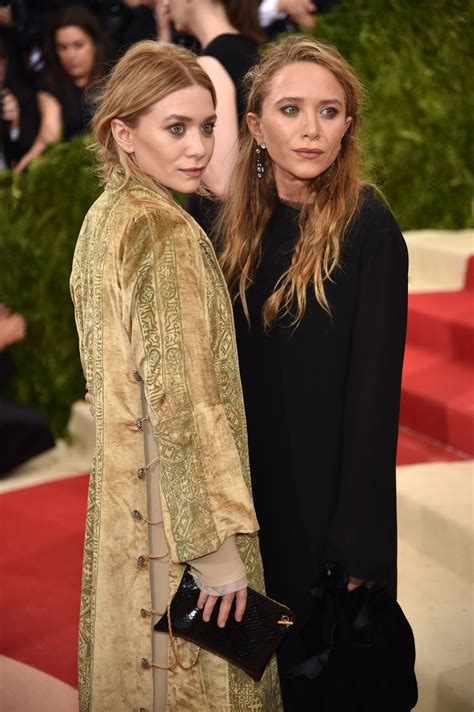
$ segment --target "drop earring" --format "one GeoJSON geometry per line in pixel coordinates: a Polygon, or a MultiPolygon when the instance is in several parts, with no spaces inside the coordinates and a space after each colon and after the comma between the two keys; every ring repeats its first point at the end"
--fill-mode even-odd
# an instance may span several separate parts
{"type": "Polygon", "coordinates": [[[262,178],[263,175],[265,171],[265,168],[261,158],[262,154],[262,150],[265,150],[267,147],[265,143],[261,143],[260,146],[258,144],[256,148],[257,161],[256,165],[257,171],[257,175],[259,179],[262,178]]]}

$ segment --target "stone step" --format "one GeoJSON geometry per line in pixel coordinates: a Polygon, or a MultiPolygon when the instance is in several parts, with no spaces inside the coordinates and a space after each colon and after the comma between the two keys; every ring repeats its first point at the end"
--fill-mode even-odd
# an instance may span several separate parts
{"type": "Polygon", "coordinates": [[[407,338],[408,343],[425,349],[473,364],[474,360],[474,291],[464,289],[460,291],[436,293],[410,294],[409,299],[407,338]]]}
{"type": "Polygon", "coordinates": [[[466,363],[439,355],[434,352],[408,345],[406,349],[402,388],[400,423],[414,431],[462,452],[474,455],[474,378],[472,369],[466,363]]]}
{"type": "Polygon", "coordinates": [[[474,253],[474,230],[449,231],[445,230],[421,230],[404,232],[404,236],[407,243],[409,254],[409,292],[445,291],[460,290],[465,286],[469,257],[474,253]]]}
{"type": "Polygon", "coordinates": [[[419,701],[415,712],[467,712],[473,708],[474,693],[472,663],[473,522],[472,505],[474,461],[466,462],[415,465],[397,468],[399,548],[398,562],[399,568],[399,601],[414,630],[417,654],[416,668],[419,687],[419,701]]]}

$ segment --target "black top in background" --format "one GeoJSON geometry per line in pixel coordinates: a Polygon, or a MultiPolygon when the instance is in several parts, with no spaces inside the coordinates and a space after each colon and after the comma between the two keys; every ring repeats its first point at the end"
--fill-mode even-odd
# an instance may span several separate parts
{"type": "MultiPolygon", "coordinates": [[[[246,73],[258,60],[258,45],[255,40],[240,34],[224,34],[215,38],[201,53],[206,56],[212,56],[220,62],[231,78],[236,88],[237,109],[239,124],[245,114],[246,102],[246,91],[243,83],[243,79],[246,73]]],[[[185,203],[186,210],[192,215],[209,236],[212,231],[213,226],[218,210],[218,201],[193,194],[187,197],[185,203]]]]}
{"type": "Polygon", "coordinates": [[[217,37],[203,50],[202,54],[206,56],[212,56],[220,62],[229,74],[236,88],[237,107],[239,124],[245,114],[246,104],[246,91],[243,82],[244,77],[247,72],[258,60],[258,45],[255,40],[240,34],[224,34],[217,37]]]}
{"type": "Polygon", "coordinates": [[[93,110],[87,98],[87,91],[75,85],[73,81],[66,77],[61,83],[56,83],[46,73],[39,78],[37,85],[37,90],[47,92],[56,98],[61,107],[62,126],[63,128],[62,140],[68,140],[76,136],[83,134],[89,130],[89,124],[93,115],[93,110]]]}

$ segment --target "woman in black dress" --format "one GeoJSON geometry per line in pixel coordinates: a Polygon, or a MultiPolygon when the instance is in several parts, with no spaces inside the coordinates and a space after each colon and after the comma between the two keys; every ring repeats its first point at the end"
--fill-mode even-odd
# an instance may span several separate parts
{"type": "Polygon", "coordinates": [[[43,153],[48,145],[61,139],[68,140],[85,132],[88,128],[93,112],[93,107],[86,100],[85,92],[94,82],[102,77],[107,69],[107,64],[113,55],[111,42],[103,31],[96,16],[84,7],[74,5],[60,10],[53,18],[46,40],[45,54],[46,66],[38,82],[37,91],[37,99],[40,117],[40,125],[35,141],[16,166],[16,172],[22,172],[30,162],[43,153]]]}
{"type": "MultiPolygon", "coordinates": [[[[215,148],[213,157],[203,177],[203,183],[216,196],[223,199],[227,194],[228,183],[237,155],[238,128],[246,108],[246,95],[242,79],[258,59],[258,47],[265,37],[260,28],[258,18],[258,4],[253,0],[168,0],[169,14],[177,31],[193,35],[203,47],[199,61],[210,77],[216,89],[217,101],[217,122],[215,130],[215,148]]],[[[217,212],[217,200],[194,195],[187,198],[186,209],[200,224],[209,235],[217,212]]]]}
{"type": "Polygon", "coordinates": [[[279,663],[286,709],[297,712],[323,710],[298,682],[285,680],[286,673],[307,654],[301,632],[311,615],[310,587],[326,562],[334,561],[347,571],[349,592],[362,585],[384,584],[393,595],[396,587],[396,511],[395,464],[401,376],[405,337],[407,301],[407,249],[392,212],[360,178],[357,143],[359,82],[337,51],[309,37],[293,36],[272,47],[249,76],[248,133],[242,137],[237,165],[218,228],[222,239],[221,262],[234,302],[238,349],[248,425],[252,480],[268,595],[288,604],[296,613],[297,623],[280,649],[279,663]]]}

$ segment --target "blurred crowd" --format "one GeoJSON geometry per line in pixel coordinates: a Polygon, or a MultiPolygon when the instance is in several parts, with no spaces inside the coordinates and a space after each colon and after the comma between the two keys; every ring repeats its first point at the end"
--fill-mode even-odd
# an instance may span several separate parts
{"type": "MultiPolygon", "coordinates": [[[[156,38],[161,41],[181,43],[199,52],[201,47],[192,27],[184,30],[172,23],[170,6],[181,4],[170,0],[13,0],[0,0],[0,170],[10,168],[20,173],[52,143],[79,135],[87,130],[93,109],[94,86],[123,52],[132,44],[142,39],[156,38]]],[[[298,28],[312,28],[316,22],[315,12],[325,12],[340,0],[284,0],[232,0],[225,2],[210,0],[193,0],[192,5],[215,13],[218,20],[225,11],[233,32],[251,35],[259,44],[281,32],[291,32],[298,28]],[[254,13],[261,32],[256,32],[249,20],[254,13]]]]}

